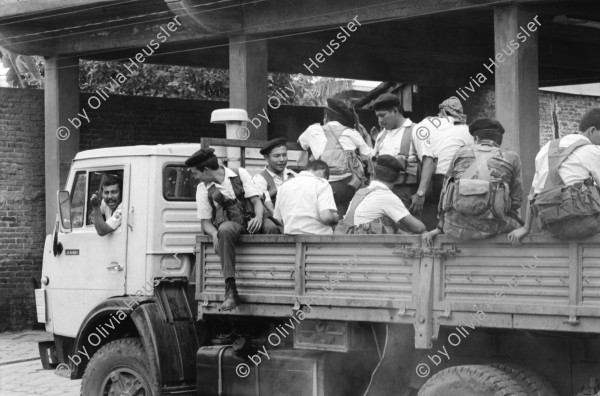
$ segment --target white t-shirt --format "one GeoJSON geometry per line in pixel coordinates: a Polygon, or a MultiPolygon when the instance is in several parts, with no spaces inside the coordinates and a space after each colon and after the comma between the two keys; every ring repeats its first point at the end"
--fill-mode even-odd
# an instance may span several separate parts
{"type": "Polygon", "coordinates": [[[103,199],[100,208],[101,213],[105,216],[105,222],[111,229],[115,230],[121,225],[122,215],[122,202],[118,205],[114,212],[111,212],[111,210],[106,204],[103,199]]]}
{"type": "MultiPolygon", "coordinates": [[[[565,184],[570,185],[583,181],[592,176],[596,184],[600,186],[600,147],[596,145],[590,144],[578,148],[568,156],[559,168],[559,174],[565,184]]],[[[531,200],[535,194],[540,193],[545,185],[549,170],[548,165],[548,154],[550,142],[544,145],[536,156],[535,165],[536,170],[532,184],[533,194],[530,193],[529,198],[531,200]]],[[[589,142],[588,138],[580,134],[571,134],[560,138],[559,147],[567,147],[578,140],[583,139],[589,142]]]]}
{"type": "Polygon", "coordinates": [[[398,196],[396,196],[386,185],[374,179],[367,188],[371,189],[377,187],[377,189],[366,196],[356,209],[354,216],[354,225],[356,226],[370,222],[382,217],[387,216],[396,223],[410,214],[409,212],[398,196]]]}
{"type": "MultiPolygon", "coordinates": [[[[469,133],[469,129],[467,125],[454,125],[452,117],[428,117],[418,124],[418,128],[427,128],[426,133],[430,135],[431,149],[433,157],[437,158],[437,165],[435,174],[445,175],[447,173],[455,154],[461,147],[474,144],[474,137],[469,133]],[[440,125],[436,129],[435,125],[440,125]]],[[[425,133],[423,129],[421,129],[421,133],[425,133]]]]}
{"type": "MultiPolygon", "coordinates": [[[[410,119],[406,119],[403,125],[399,128],[387,131],[385,129],[378,134],[375,144],[374,156],[385,155],[391,155],[395,157],[399,155],[401,146],[402,138],[406,129],[412,125],[412,121],[410,119]]],[[[429,136],[421,134],[418,134],[418,129],[416,125],[412,132],[411,143],[409,151],[409,157],[418,158],[421,162],[423,156],[428,156],[433,157],[429,136]]]]}
{"type": "MultiPolygon", "coordinates": [[[[196,197],[197,209],[197,217],[200,219],[212,219],[212,208],[208,196],[208,191],[214,184],[219,192],[227,199],[236,199],[235,193],[230,179],[238,176],[228,167],[223,167],[225,171],[225,176],[222,184],[212,182],[207,186],[203,183],[199,183],[197,187],[196,197]]],[[[255,186],[249,173],[243,168],[238,168],[239,176],[243,184],[245,198],[248,198],[261,195],[260,190],[255,186]]],[[[218,207],[218,203],[214,202],[215,206],[218,207]]]]}
{"type": "MultiPolygon", "coordinates": [[[[268,185],[267,181],[261,173],[261,172],[254,174],[253,181],[256,187],[264,194],[265,198],[265,202],[271,202],[271,198],[268,189],[268,185]]],[[[283,172],[283,178],[273,172],[266,167],[265,169],[273,179],[275,185],[278,191],[283,182],[297,175],[297,173],[289,169],[285,168],[283,172]]]]}
{"type": "MultiPolygon", "coordinates": [[[[327,140],[321,124],[312,124],[298,137],[298,142],[304,150],[310,149],[313,156],[316,159],[320,158],[327,144],[327,140]]],[[[371,156],[372,152],[372,148],[366,143],[358,131],[350,128],[346,128],[339,137],[339,142],[344,150],[356,150],[358,147],[360,155],[371,156]]],[[[329,181],[337,181],[345,178],[351,175],[351,173],[340,175],[331,175],[329,181]]],[[[336,128],[343,127],[338,121],[333,121],[326,124],[336,128]]]]}
{"type": "Polygon", "coordinates": [[[327,210],[337,210],[333,195],[332,189],[327,180],[317,177],[309,171],[302,171],[295,177],[284,182],[279,190],[274,211],[274,217],[282,221],[284,225],[284,234],[309,234],[330,235],[334,233],[332,227],[321,222],[319,212],[327,210]]]}

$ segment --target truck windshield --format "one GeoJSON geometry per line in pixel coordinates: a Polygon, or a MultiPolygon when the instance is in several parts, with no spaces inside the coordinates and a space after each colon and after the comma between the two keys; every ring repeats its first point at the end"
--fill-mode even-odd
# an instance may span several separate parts
{"type": "Polygon", "coordinates": [[[199,182],[194,176],[191,168],[181,165],[168,165],[164,168],[163,177],[163,195],[166,200],[171,201],[195,201],[196,188],[199,182]]]}

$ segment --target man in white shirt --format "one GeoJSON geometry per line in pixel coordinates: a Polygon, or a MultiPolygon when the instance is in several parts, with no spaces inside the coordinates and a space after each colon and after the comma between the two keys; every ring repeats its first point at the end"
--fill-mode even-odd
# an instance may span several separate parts
{"type": "Polygon", "coordinates": [[[102,201],[97,194],[93,194],[90,200],[92,208],[92,217],[94,225],[98,235],[103,236],[107,235],[113,232],[121,225],[122,213],[122,180],[115,176],[110,175],[102,182],[102,201]]]}
{"type": "Polygon", "coordinates": [[[460,100],[453,96],[442,102],[439,106],[439,113],[437,117],[428,117],[424,119],[415,127],[417,135],[420,139],[430,139],[433,157],[437,160],[435,172],[432,177],[430,193],[426,197],[426,202],[422,218],[428,230],[437,227],[437,213],[439,201],[445,176],[457,151],[462,147],[474,144],[474,139],[469,130],[460,100]]]}
{"type": "Polygon", "coordinates": [[[220,166],[212,148],[203,148],[187,159],[185,164],[193,169],[194,174],[200,181],[196,191],[197,215],[201,222],[202,228],[205,233],[212,236],[215,252],[219,255],[226,287],[225,299],[221,307],[222,311],[230,310],[239,305],[239,298],[235,281],[235,267],[236,263],[235,250],[236,243],[240,235],[244,233],[253,233],[276,234],[280,233],[279,229],[269,218],[265,217],[265,209],[260,198],[262,194],[254,184],[248,172],[244,168],[239,168],[237,173],[226,167],[220,166]]]}
{"type": "Polygon", "coordinates": [[[386,154],[393,156],[400,161],[404,168],[392,190],[413,213],[420,215],[425,201],[425,195],[428,190],[435,167],[434,158],[428,137],[424,138],[418,136],[414,123],[410,119],[404,118],[398,96],[387,93],[380,96],[373,104],[374,109],[380,125],[384,128],[377,138],[374,149],[373,157],[386,154]]]}
{"type": "MultiPolygon", "coordinates": [[[[585,237],[600,232],[600,202],[596,202],[600,197],[599,187],[600,183],[600,109],[596,108],[589,111],[584,115],[580,123],[578,133],[567,135],[560,139],[549,142],[542,147],[535,160],[536,168],[531,190],[528,198],[530,202],[526,209],[526,217],[524,226],[510,233],[508,237],[514,244],[518,244],[522,238],[530,232],[534,216],[532,206],[540,199],[539,195],[561,185],[574,186],[574,193],[580,192],[587,197],[577,211],[580,212],[590,208],[592,213],[557,222],[556,226],[551,226],[548,230],[553,234],[560,237],[570,234],[585,237]],[[558,163],[558,169],[551,169],[549,165],[549,157],[551,153],[558,163]],[[569,154],[564,158],[560,158],[561,152],[569,154]]],[[[568,211],[567,205],[571,202],[562,202],[561,211],[568,211]]],[[[571,193],[570,201],[575,204],[575,197],[571,193]]],[[[554,209],[553,213],[561,213],[554,209]]]]}
{"type": "Polygon", "coordinates": [[[282,184],[275,207],[274,217],[283,222],[285,234],[309,234],[330,235],[334,233],[332,227],[340,220],[335,203],[331,186],[328,182],[329,172],[327,164],[319,159],[308,164],[306,170],[301,172],[295,177],[282,184]]]}
{"type": "Polygon", "coordinates": [[[298,174],[286,167],[288,160],[286,144],[285,138],[278,138],[268,141],[260,151],[260,154],[263,155],[267,163],[264,170],[253,176],[253,181],[256,186],[265,195],[265,206],[273,213],[277,194],[280,187],[286,179],[295,177],[298,174]]]}
{"type": "Polygon", "coordinates": [[[329,167],[331,175],[329,182],[332,188],[337,208],[339,213],[345,213],[349,203],[360,184],[350,185],[358,178],[364,180],[364,169],[356,153],[357,148],[362,159],[368,160],[372,154],[372,149],[365,141],[359,132],[354,128],[356,121],[353,113],[345,103],[336,99],[327,99],[327,106],[324,111],[324,125],[316,124],[311,125],[300,135],[298,142],[304,150],[310,150],[313,158],[323,160],[329,167]]]}
{"type": "Polygon", "coordinates": [[[412,216],[400,199],[391,190],[395,181],[402,170],[402,166],[399,161],[390,155],[380,155],[374,168],[374,177],[369,186],[357,192],[344,219],[347,224],[355,226],[354,234],[368,234],[395,233],[397,229],[407,232],[419,234],[426,231],[425,225],[419,220],[412,216]]]}

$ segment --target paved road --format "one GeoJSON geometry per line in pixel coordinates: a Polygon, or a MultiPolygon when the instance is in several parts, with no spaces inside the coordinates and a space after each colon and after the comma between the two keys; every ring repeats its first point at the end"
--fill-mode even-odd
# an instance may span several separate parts
{"type": "Polygon", "coordinates": [[[16,363],[11,363],[0,366],[0,396],[27,396],[38,395],[51,396],[58,395],[79,396],[80,392],[81,380],[72,381],[56,374],[54,370],[43,370],[39,360],[16,363]]]}
{"type": "Polygon", "coordinates": [[[25,331],[21,332],[8,332],[0,333],[0,396],[64,395],[79,396],[81,380],[74,381],[56,374],[54,370],[43,370],[39,359],[38,342],[52,339],[51,334],[41,331],[25,331]]]}

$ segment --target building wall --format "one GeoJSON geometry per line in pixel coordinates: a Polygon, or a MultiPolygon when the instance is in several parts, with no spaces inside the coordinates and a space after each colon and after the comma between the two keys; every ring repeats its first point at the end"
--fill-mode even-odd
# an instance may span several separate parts
{"type": "MultiPolygon", "coordinates": [[[[578,130],[579,121],[585,112],[590,109],[596,107],[600,107],[600,97],[577,95],[540,91],[539,103],[540,121],[540,141],[542,145],[551,140],[572,133],[578,130]]],[[[480,88],[469,98],[463,102],[465,113],[467,114],[469,122],[482,117],[494,117],[495,101],[494,88],[485,86],[480,88]]]]}
{"type": "MultiPolygon", "coordinates": [[[[44,91],[0,88],[0,331],[30,327],[35,323],[35,310],[32,281],[40,278],[45,228],[44,159],[44,91]]],[[[176,99],[113,96],[98,109],[90,113],[90,123],[81,126],[81,149],[128,145],[182,142],[198,142],[201,136],[224,137],[224,126],[209,123],[210,114],[213,109],[228,107],[226,102],[180,100],[176,99]]],[[[579,119],[586,109],[600,105],[600,98],[595,98],[562,94],[540,93],[540,108],[542,142],[550,139],[554,134],[553,107],[561,134],[575,130],[579,119]]],[[[282,136],[294,140],[308,125],[322,121],[323,113],[320,108],[283,106],[276,110],[269,109],[269,137],[282,136]]],[[[482,116],[493,116],[494,103],[493,90],[483,88],[464,104],[470,121],[482,116]]],[[[369,131],[376,121],[371,111],[362,111],[358,114],[369,131]]],[[[81,103],[87,102],[88,94],[81,94],[81,103]]]]}

